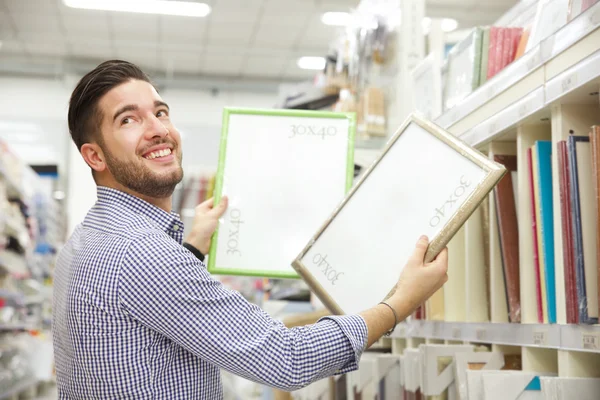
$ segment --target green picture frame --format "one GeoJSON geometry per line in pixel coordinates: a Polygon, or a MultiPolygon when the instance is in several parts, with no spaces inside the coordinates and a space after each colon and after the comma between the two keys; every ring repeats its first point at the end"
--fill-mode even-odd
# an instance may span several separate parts
{"type": "MultiPolygon", "coordinates": [[[[354,176],[354,152],[356,128],[356,114],[345,112],[319,111],[282,109],[246,108],[234,107],[225,107],[223,111],[219,158],[215,181],[214,196],[214,204],[218,204],[222,200],[227,160],[227,151],[230,138],[229,134],[231,117],[238,115],[272,117],[288,117],[296,119],[315,119],[344,120],[348,121],[348,135],[346,159],[345,180],[345,195],[349,192],[352,187],[354,176]]],[[[219,233],[222,225],[221,220],[212,237],[210,250],[208,255],[207,268],[211,274],[220,275],[245,276],[281,279],[300,279],[300,275],[291,267],[296,254],[291,255],[287,264],[288,270],[277,271],[259,266],[261,261],[257,261],[257,268],[253,269],[245,268],[228,268],[219,263],[217,256],[219,244],[219,233]]],[[[305,243],[301,243],[298,248],[298,252],[302,250],[305,243]]],[[[339,202],[344,199],[341,195],[339,202]]],[[[308,234],[307,239],[312,235],[308,234]]]]}

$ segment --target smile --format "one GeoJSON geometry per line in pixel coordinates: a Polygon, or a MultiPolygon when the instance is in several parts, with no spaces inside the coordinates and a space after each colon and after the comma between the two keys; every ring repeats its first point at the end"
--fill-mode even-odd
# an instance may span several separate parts
{"type": "Polygon", "coordinates": [[[151,160],[156,158],[165,157],[171,154],[171,149],[167,149],[169,148],[161,150],[160,150],[152,152],[145,156],[144,158],[151,160]]]}

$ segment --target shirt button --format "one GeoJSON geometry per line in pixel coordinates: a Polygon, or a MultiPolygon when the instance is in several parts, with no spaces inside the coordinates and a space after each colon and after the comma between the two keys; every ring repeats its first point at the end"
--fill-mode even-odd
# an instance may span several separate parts
{"type": "Polygon", "coordinates": [[[179,225],[174,225],[173,229],[174,231],[178,231],[179,229],[179,225]]]}

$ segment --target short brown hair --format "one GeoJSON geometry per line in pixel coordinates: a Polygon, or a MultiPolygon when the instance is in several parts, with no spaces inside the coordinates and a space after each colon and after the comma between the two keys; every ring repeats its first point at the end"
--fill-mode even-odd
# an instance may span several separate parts
{"type": "Polygon", "coordinates": [[[97,140],[101,141],[98,129],[102,119],[102,114],[98,108],[98,104],[103,95],[115,87],[130,80],[141,80],[151,83],[150,78],[138,67],[130,62],[119,60],[110,60],[102,63],[84,76],[78,83],[71,96],[69,104],[68,118],[69,130],[73,141],[80,151],[82,145],[91,141],[95,136],[97,140]]]}

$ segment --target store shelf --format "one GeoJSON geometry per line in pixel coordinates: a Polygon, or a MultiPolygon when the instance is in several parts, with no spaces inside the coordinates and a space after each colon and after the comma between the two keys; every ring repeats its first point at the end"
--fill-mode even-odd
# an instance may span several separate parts
{"type": "Polygon", "coordinates": [[[600,2],[592,7],[510,65],[468,96],[465,100],[436,119],[435,123],[461,138],[471,145],[476,146],[503,136],[519,124],[549,118],[551,106],[557,103],[598,101],[597,93],[600,83],[600,2]]]}
{"type": "Polygon", "coordinates": [[[23,191],[20,185],[8,174],[4,168],[0,164],[0,179],[2,179],[6,182],[7,186],[7,193],[10,198],[16,198],[23,199],[24,197],[23,191]]]}
{"type": "Polygon", "coordinates": [[[495,115],[474,127],[459,137],[474,147],[482,144],[515,127],[519,124],[536,114],[539,114],[537,119],[550,118],[550,112],[548,109],[544,110],[545,104],[544,87],[541,86],[495,115]],[[546,111],[545,115],[542,111],[546,111]]]}
{"type": "Polygon", "coordinates": [[[416,320],[399,324],[391,337],[398,338],[416,338],[459,341],[528,347],[550,348],[555,349],[581,351],[600,353],[600,325],[573,325],[539,324],[484,323],[472,323],[416,320]]]}
{"type": "Polygon", "coordinates": [[[0,400],[9,399],[22,393],[23,392],[28,390],[34,387],[38,384],[38,381],[34,379],[30,379],[16,385],[12,388],[6,392],[0,394],[0,400]]]}
{"type": "Polygon", "coordinates": [[[600,49],[593,54],[547,82],[545,86],[545,101],[546,105],[558,103],[586,103],[591,99],[590,95],[598,97],[598,89],[600,86],[600,49]]]}
{"type": "Polygon", "coordinates": [[[389,139],[389,137],[375,137],[367,139],[355,139],[355,148],[357,149],[378,150],[383,148],[389,139]]]}
{"type": "Polygon", "coordinates": [[[499,94],[510,88],[517,88],[517,91],[522,91],[519,87],[530,74],[542,66],[541,50],[541,46],[537,46],[501,71],[491,79],[481,86],[468,96],[465,100],[442,115],[434,122],[446,130],[474,112],[485,104],[496,99],[499,94]]]}
{"type": "Polygon", "coordinates": [[[0,332],[20,331],[24,331],[33,329],[33,327],[31,324],[23,323],[16,323],[4,324],[0,323],[0,332]]]}

